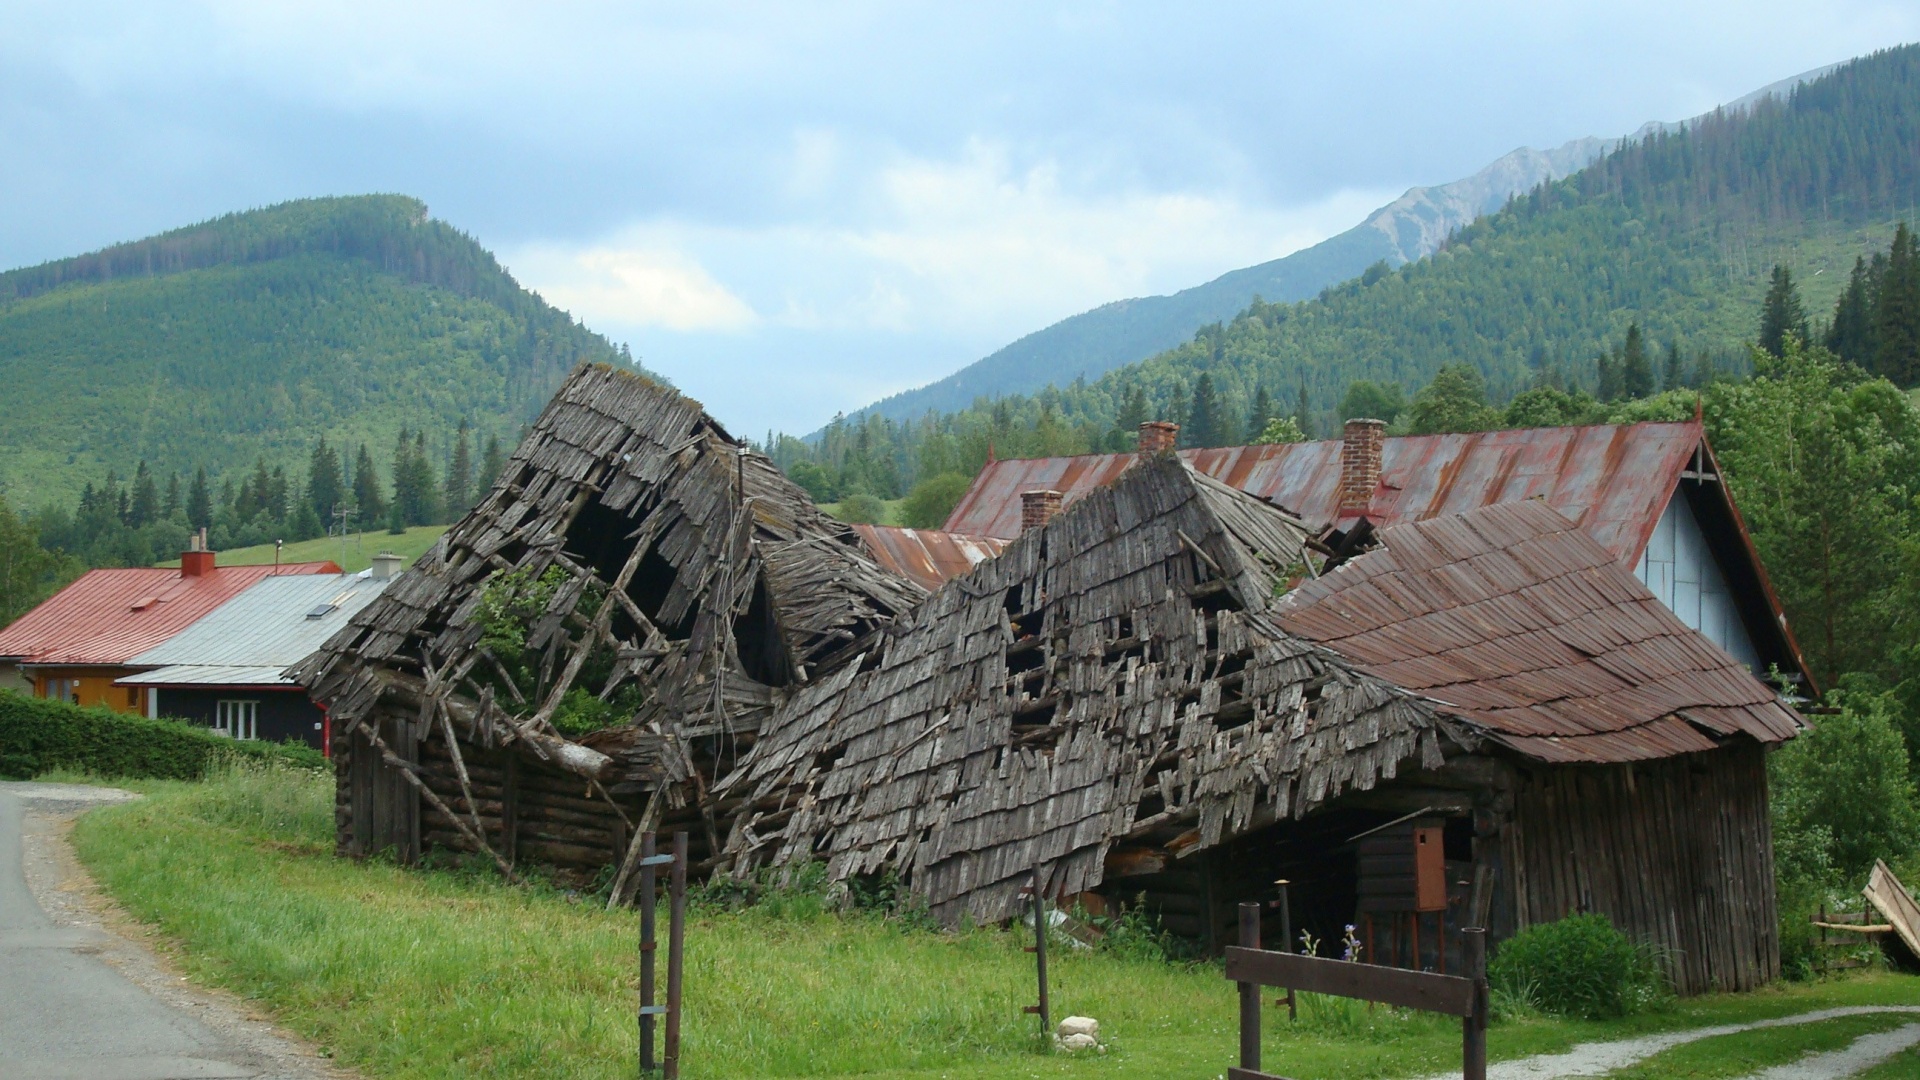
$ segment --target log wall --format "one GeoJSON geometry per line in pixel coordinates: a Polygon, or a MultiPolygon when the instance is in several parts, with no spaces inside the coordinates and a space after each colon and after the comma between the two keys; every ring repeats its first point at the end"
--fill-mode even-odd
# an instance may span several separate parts
{"type": "Polygon", "coordinates": [[[1777,977],[1780,962],[1764,748],[1744,740],[1728,748],[1669,759],[1610,766],[1522,767],[1505,862],[1514,870],[1508,887],[1522,926],[1585,912],[1603,913],[1632,938],[1658,945],[1667,955],[1676,990],[1683,994],[1755,988],[1777,977]]]}

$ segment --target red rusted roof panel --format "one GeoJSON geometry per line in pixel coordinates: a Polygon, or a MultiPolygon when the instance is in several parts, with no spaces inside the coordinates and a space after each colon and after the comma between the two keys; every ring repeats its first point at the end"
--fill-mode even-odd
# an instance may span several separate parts
{"type": "Polygon", "coordinates": [[[965,573],[980,562],[998,555],[1009,541],[995,537],[963,535],[942,531],[861,524],[853,526],[863,545],[876,561],[884,567],[909,578],[931,591],[947,580],[965,573]]]}
{"type": "Polygon", "coordinates": [[[1436,702],[1520,752],[1552,763],[1630,761],[1712,749],[1716,738],[1742,734],[1770,744],[1795,735],[1803,722],[1740,664],[1669,612],[1608,550],[1543,500],[1489,505],[1450,517],[1395,525],[1381,532],[1382,545],[1283,597],[1277,611],[1285,628],[1329,647],[1363,668],[1436,702]]]}
{"type": "MultiPolygon", "coordinates": [[[[1635,563],[1703,435],[1700,423],[1689,422],[1523,429],[1476,433],[1392,437],[1383,442],[1382,478],[1366,515],[1378,526],[1428,520],[1490,505],[1540,499],[1583,527],[1620,563],[1635,563]]],[[[1331,441],[1182,451],[1180,455],[1198,471],[1280,505],[1317,527],[1339,521],[1340,441],[1331,441]]],[[[1006,538],[1019,535],[1021,491],[1040,489],[1060,490],[1068,503],[1118,476],[1138,458],[1134,453],[1065,458],[1015,459],[988,464],[944,525],[950,531],[1006,538]]]]}
{"type": "Polygon", "coordinates": [[[177,568],[97,569],[89,572],[0,631],[0,655],[35,664],[116,665],[169,639],[251,585],[273,574],[339,573],[338,565],[329,562],[219,567],[199,577],[183,577],[177,568]],[[150,598],[153,602],[136,609],[132,605],[150,598]]]}

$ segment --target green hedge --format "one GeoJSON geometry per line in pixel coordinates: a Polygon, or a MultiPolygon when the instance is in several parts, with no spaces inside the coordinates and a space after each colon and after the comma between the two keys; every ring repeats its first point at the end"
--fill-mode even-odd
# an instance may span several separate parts
{"type": "Polygon", "coordinates": [[[204,727],[173,720],[148,718],[0,691],[0,777],[23,779],[54,769],[70,769],[107,777],[191,780],[203,777],[212,763],[238,756],[320,769],[324,760],[318,751],[299,743],[240,742],[219,735],[204,727]]]}

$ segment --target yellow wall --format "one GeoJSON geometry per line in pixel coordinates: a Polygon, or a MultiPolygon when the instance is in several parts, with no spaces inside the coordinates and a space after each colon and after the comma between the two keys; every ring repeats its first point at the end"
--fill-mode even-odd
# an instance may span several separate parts
{"type": "Polygon", "coordinates": [[[64,688],[67,699],[83,706],[102,706],[118,712],[145,714],[147,689],[113,685],[114,679],[134,673],[130,670],[89,668],[73,669],[56,669],[40,668],[33,672],[35,696],[59,696],[64,688]]]}

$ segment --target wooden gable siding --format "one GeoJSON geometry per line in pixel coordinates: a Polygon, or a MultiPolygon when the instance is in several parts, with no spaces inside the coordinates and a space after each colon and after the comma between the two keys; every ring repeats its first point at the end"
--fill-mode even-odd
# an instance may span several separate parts
{"type": "Polygon", "coordinates": [[[1511,828],[1504,851],[1519,928],[1584,912],[1602,913],[1631,938],[1660,948],[1680,994],[1750,990],[1779,976],[1780,959],[1764,747],[1741,739],[1721,749],[1656,761],[1608,766],[1520,767],[1511,828]]]}

